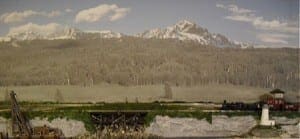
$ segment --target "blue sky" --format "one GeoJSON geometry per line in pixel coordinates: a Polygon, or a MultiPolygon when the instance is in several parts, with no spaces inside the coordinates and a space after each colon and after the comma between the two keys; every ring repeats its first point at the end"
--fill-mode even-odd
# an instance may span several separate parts
{"type": "Polygon", "coordinates": [[[253,43],[263,47],[299,47],[299,0],[150,0],[58,0],[0,0],[0,36],[4,36],[11,30],[15,28],[19,29],[30,23],[45,27],[50,23],[61,26],[69,26],[78,28],[84,30],[110,30],[130,35],[154,28],[163,28],[174,24],[180,20],[189,20],[194,22],[200,26],[206,28],[211,32],[222,34],[234,40],[253,43]]]}

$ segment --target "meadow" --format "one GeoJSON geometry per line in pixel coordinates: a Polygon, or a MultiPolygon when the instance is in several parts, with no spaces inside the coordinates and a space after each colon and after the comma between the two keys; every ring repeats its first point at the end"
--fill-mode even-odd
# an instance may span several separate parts
{"type": "MultiPolygon", "coordinates": [[[[249,87],[244,86],[222,85],[218,85],[214,84],[202,86],[185,87],[181,87],[171,86],[173,97],[170,99],[164,98],[165,92],[163,85],[132,86],[109,85],[108,84],[104,85],[99,85],[90,87],[76,86],[59,86],[55,85],[51,86],[18,86],[0,87],[0,100],[10,99],[7,97],[10,90],[14,90],[17,94],[17,98],[19,101],[48,102],[60,102],[87,103],[110,102],[143,102],[166,101],[175,101],[198,102],[202,101],[207,102],[214,102],[221,103],[225,100],[229,101],[235,101],[254,102],[259,100],[259,96],[263,94],[268,93],[272,89],[249,87]]],[[[287,99],[295,101],[297,92],[287,92],[287,99]]]]}

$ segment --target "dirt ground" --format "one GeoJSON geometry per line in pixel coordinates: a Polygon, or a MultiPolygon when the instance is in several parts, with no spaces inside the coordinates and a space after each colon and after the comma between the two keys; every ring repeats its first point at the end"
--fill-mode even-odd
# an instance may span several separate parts
{"type": "MultiPolygon", "coordinates": [[[[116,85],[98,85],[90,87],[76,86],[20,86],[0,87],[0,101],[5,99],[7,90],[13,90],[17,93],[17,97],[19,101],[50,101],[73,102],[118,102],[126,102],[124,101],[133,102],[137,101],[142,102],[152,102],[157,100],[162,101],[170,101],[170,99],[166,100],[167,99],[162,98],[165,94],[164,85],[134,86],[130,86],[128,87],[116,85]]],[[[172,86],[171,88],[173,96],[172,101],[189,101],[191,102],[202,101],[223,102],[223,100],[232,101],[236,101],[253,102],[258,100],[259,96],[272,90],[272,89],[227,85],[208,85],[204,86],[184,87],[178,87],[172,86]]],[[[285,96],[289,99],[296,98],[297,92],[287,92],[285,96]]]]}

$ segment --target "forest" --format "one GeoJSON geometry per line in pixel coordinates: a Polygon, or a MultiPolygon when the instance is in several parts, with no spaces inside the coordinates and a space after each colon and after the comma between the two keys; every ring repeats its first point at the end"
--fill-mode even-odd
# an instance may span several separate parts
{"type": "Polygon", "coordinates": [[[287,48],[249,48],[245,49],[237,48],[217,48],[213,46],[202,46],[195,42],[181,41],[169,39],[164,40],[160,39],[146,39],[131,37],[124,37],[120,38],[109,39],[55,40],[38,40],[11,42],[0,42],[0,86],[20,86],[43,85],[79,85],[87,87],[104,83],[109,84],[118,84],[124,86],[150,85],[170,83],[173,86],[199,86],[209,84],[227,84],[248,86],[266,88],[281,88],[287,90],[298,90],[299,76],[299,49],[287,48]]]}

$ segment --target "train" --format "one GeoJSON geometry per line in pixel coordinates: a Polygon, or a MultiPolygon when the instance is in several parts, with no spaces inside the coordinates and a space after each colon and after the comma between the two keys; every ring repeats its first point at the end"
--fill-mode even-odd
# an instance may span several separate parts
{"type": "Polygon", "coordinates": [[[285,101],[284,96],[285,92],[279,89],[275,89],[271,91],[270,90],[269,94],[265,94],[260,97],[261,101],[260,101],[253,103],[236,102],[228,103],[227,103],[225,99],[224,102],[222,105],[221,110],[261,110],[262,106],[266,104],[268,105],[270,110],[275,111],[300,111],[300,104],[299,102],[295,103],[292,103],[285,101]]]}
{"type": "Polygon", "coordinates": [[[254,111],[259,111],[261,110],[263,105],[266,104],[268,105],[270,110],[273,111],[300,111],[300,103],[291,103],[287,102],[283,99],[280,99],[270,98],[266,100],[253,103],[236,102],[232,102],[228,103],[225,101],[223,103],[221,107],[221,110],[229,110],[254,111]]]}

